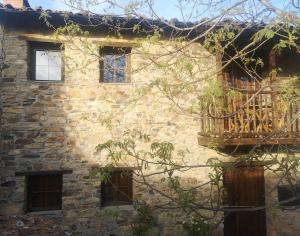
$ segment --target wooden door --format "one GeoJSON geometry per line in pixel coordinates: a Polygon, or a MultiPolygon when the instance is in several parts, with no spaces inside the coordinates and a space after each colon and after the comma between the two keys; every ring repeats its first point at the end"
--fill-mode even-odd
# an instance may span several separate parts
{"type": "Polygon", "coordinates": [[[261,87],[260,81],[253,75],[249,74],[244,70],[240,68],[237,64],[233,63],[227,68],[223,78],[223,84],[225,85],[225,89],[231,89],[238,92],[234,96],[230,95],[225,97],[225,107],[228,114],[232,114],[224,119],[224,130],[232,135],[245,134],[252,134],[257,132],[256,128],[259,124],[261,115],[262,111],[258,106],[262,101],[261,95],[259,96],[252,97],[261,87]],[[259,114],[257,117],[257,112],[259,114]]]}
{"type": "MultiPolygon", "coordinates": [[[[230,206],[238,209],[242,209],[246,207],[250,207],[265,206],[264,174],[264,170],[262,166],[257,166],[253,167],[247,166],[243,166],[224,171],[224,188],[225,186],[224,201],[225,205],[227,205],[230,210],[230,206]]],[[[266,222],[265,209],[260,210],[250,211],[240,211],[225,213],[224,228],[224,236],[266,236],[266,222]]]]}

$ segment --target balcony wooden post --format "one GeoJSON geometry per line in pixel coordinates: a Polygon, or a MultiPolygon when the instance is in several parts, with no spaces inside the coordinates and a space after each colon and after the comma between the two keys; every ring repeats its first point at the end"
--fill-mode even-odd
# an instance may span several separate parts
{"type": "Polygon", "coordinates": [[[274,90],[274,83],[276,79],[276,54],[274,50],[271,50],[269,54],[269,62],[270,80],[270,84],[272,93],[271,94],[271,98],[272,120],[272,130],[275,131],[276,131],[278,127],[277,122],[278,124],[278,113],[276,112],[277,108],[276,103],[276,97],[277,99],[276,93],[274,90]]]}
{"type": "MultiPolygon", "coordinates": [[[[221,50],[218,50],[216,54],[216,64],[217,74],[217,78],[219,82],[223,88],[224,89],[226,85],[225,84],[225,80],[223,72],[223,70],[222,55],[221,50]]],[[[219,133],[216,135],[220,136],[224,134],[224,124],[225,120],[223,119],[217,119],[217,121],[213,124],[220,126],[216,129],[219,133]]],[[[219,44],[217,46],[218,49],[221,49],[222,47],[219,42],[219,44]]],[[[221,114],[223,117],[224,113],[224,112],[222,112],[221,114]]],[[[225,100],[224,98],[224,104],[226,101],[225,100]]],[[[217,109],[214,110],[217,111],[217,109]]],[[[224,105],[226,105],[225,103],[224,105]]]]}

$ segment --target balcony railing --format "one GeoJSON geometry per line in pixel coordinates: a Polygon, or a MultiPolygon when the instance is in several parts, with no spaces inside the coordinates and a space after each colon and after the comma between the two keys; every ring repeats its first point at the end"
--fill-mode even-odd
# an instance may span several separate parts
{"type": "Polygon", "coordinates": [[[217,106],[214,99],[207,108],[202,111],[201,116],[199,138],[199,144],[206,145],[247,145],[284,144],[291,144],[300,143],[300,106],[296,102],[284,100],[278,92],[270,91],[242,91],[232,96],[225,96],[223,100],[224,107],[217,106]]]}

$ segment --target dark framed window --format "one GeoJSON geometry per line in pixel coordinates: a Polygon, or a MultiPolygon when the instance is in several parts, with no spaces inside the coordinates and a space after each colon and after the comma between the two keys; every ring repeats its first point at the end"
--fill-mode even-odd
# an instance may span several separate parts
{"type": "Polygon", "coordinates": [[[131,48],[125,47],[107,47],[107,46],[100,49],[100,54],[101,58],[100,63],[100,81],[104,83],[119,83],[130,82],[130,58],[131,48]]]}
{"type": "Polygon", "coordinates": [[[279,204],[282,206],[300,206],[300,197],[299,199],[300,191],[300,186],[298,185],[299,186],[295,186],[292,188],[289,186],[278,186],[278,198],[279,202],[291,199],[291,198],[298,197],[297,199],[288,202],[282,203],[279,204]]]}
{"type": "Polygon", "coordinates": [[[30,42],[30,67],[31,79],[37,81],[49,81],[58,82],[63,80],[63,55],[62,44],[57,43],[39,42],[30,42]]]}
{"type": "Polygon", "coordinates": [[[109,180],[101,183],[101,205],[103,206],[118,205],[127,205],[132,204],[133,192],[132,176],[133,172],[131,171],[126,171],[118,170],[112,172],[109,180]]]}
{"type": "Polygon", "coordinates": [[[58,210],[62,209],[62,173],[58,174],[40,174],[30,175],[26,176],[27,184],[27,212],[37,211],[58,210]]]}

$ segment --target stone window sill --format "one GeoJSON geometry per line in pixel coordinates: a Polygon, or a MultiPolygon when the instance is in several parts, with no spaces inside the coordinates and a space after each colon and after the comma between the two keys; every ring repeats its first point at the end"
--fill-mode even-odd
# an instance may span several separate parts
{"type": "Polygon", "coordinates": [[[112,205],[110,206],[101,206],[101,208],[99,209],[104,210],[111,210],[115,209],[124,210],[135,210],[133,206],[134,205],[112,205]]]}
{"type": "Polygon", "coordinates": [[[120,83],[122,82],[119,83],[115,82],[117,83],[113,82],[107,83],[109,82],[105,83],[107,82],[100,82],[100,85],[104,85],[107,86],[105,85],[109,86],[110,84],[110,86],[117,85],[132,85],[135,83],[131,82],[126,82],[120,83]]]}
{"type": "Polygon", "coordinates": [[[34,216],[35,215],[52,216],[52,215],[55,216],[61,215],[62,217],[63,211],[64,210],[51,210],[47,211],[43,211],[29,212],[28,212],[25,214],[34,216]]]}
{"type": "Polygon", "coordinates": [[[30,82],[34,83],[49,84],[64,84],[64,80],[56,81],[50,81],[44,80],[46,81],[40,80],[27,80],[30,82]]]}

